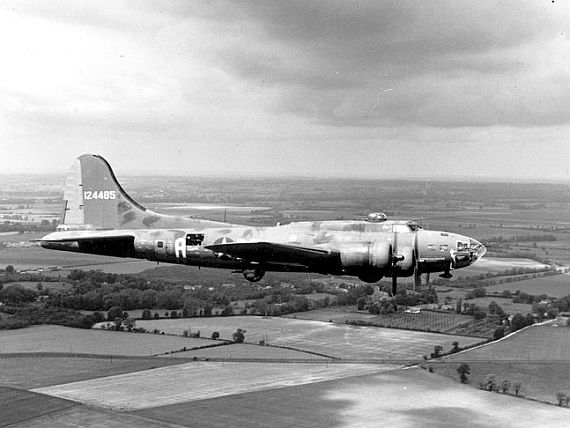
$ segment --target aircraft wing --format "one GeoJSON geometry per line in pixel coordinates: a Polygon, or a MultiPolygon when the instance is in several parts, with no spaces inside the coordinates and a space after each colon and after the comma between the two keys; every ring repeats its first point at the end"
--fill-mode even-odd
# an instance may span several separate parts
{"type": "Polygon", "coordinates": [[[205,248],[234,257],[249,261],[276,263],[298,263],[304,265],[313,265],[325,262],[335,254],[329,250],[318,248],[267,242],[246,242],[242,243],[236,242],[231,243],[217,244],[206,246],[205,248]]]}

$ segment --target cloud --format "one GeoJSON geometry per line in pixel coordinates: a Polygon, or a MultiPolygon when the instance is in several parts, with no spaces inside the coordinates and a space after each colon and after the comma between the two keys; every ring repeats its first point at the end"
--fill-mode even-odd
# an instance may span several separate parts
{"type": "MultiPolygon", "coordinates": [[[[570,6],[543,0],[462,2],[450,1],[224,1],[100,1],[62,0],[44,3],[23,0],[0,4],[0,37],[4,62],[0,70],[0,146],[12,155],[4,163],[12,165],[24,159],[31,168],[45,160],[58,161],[61,155],[52,149],[56,145],[72,159],[81,152],[115,153],[117,159],[127,158],[138,169],[143,169],[145,158],[155,160],[157,151],[169,162],[164,167],[184,171],[184,158],[193,159],[196,170],[300,173],[304,171],[358,175],[414,175],[432,172],[429,165],[454,162],[452,158],[477,160],[477,169],[490,175],[548,171],[561,177],[562,156],[536,157],[536,147],[551,143],[559,150],[567,140],[570,121],[570,44],[568,40],[570,6]],[[487,142],[506,147],[494,152],[487,142]],[[33,146],[41,156],[29,158],[33,146]],[[534,166],[530,154],[543,163],[534,166]]],[[[455,163],[436,173],[465,171],[463,165],[455,163]]]]}
{"type": "Polygon", "coordinates": [[[272,105],[276,111],[311,116],[317,121],[343,126],[398,126],[405,124],[452,127],[504,124],[518,126],[568,123],[570,119],[569,88],[570,45],[566,35],[570,15],[568,6],[549,3],[545,1],[460,3],[452,1],[416,2],[387,1],[383,2],[304,2],[239,2],[221,7],[219,2],[205,13],[214,28],[223,28],[235,37],[224,39],[224,44],[213,53],[213,61],[235,76],[258,86],[277,86],[282,90],[280,102],[272,105]],[[386,88],[394,88],[393,93],[373,109],[374,115],[367,114],[386,88]],[[542,66],[553,58],[558,58],[548,69],[542,66]]]}

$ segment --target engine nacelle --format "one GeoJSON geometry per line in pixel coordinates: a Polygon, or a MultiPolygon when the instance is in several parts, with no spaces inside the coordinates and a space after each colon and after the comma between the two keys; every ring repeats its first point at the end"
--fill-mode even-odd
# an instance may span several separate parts
{"type": "Polygon", "coordinates": [[[405,247],[398,250],[398,254],[395,254],[395,257],[399,260],[395,263],[394,267],[399,276],[411,276],[414,274],[415,264],[415,254],[413,248],[409,247],[405,247]]]}
{"type": "Polygon", "coordinates": [[[390,269],[392,261],[392,247],[389,241],[381,241],[366,243],[360,243],[348,246],[340,250],[341,263],[343,268],[351,271],[363,269],[365,270],[372,269],[370,270],[386,271],[390,269]]]}

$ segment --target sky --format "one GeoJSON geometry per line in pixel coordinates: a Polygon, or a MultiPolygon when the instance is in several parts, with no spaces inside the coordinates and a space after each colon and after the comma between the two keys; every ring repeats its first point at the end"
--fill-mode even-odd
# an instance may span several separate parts
{"type": "Polygon", "coordinates": [[[285,1],[53,0],[47,1],[1,0],[0,5],[0,172],[65,171],[83,152],[103,155],[119,174],[354,177],[358,178],[447,179],[570,180],[570,2],[542,0],[319,1],[285,1]]]}

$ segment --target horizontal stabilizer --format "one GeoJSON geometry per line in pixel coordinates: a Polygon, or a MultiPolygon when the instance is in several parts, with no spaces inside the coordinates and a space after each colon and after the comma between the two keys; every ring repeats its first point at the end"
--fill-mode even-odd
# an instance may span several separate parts
{"type": "Polygon", "coordinates": [[[206,248],[216,252],[243,259],[243,260],[261,262],[279,262],[298,263],[304,265],[311,265],[321,263],[327,261],[332,255],[331,251],[318,248],[304,247],[299,246],[266,242],[246,242],[242,243],[231,242],[233,243],[217,244],[206,246],[206,248]]]}
{"type": "Polygon", "coordinates": [[[106,255],[120,257],[134,257],[135,253],[134,248],[134,243],[135,235],[126,233],[117,233],[117,231],[82,231],[80,232],[55,232],[48,235],[40,240],[40,244],[43,248],[67,251],[106,255]]]}

